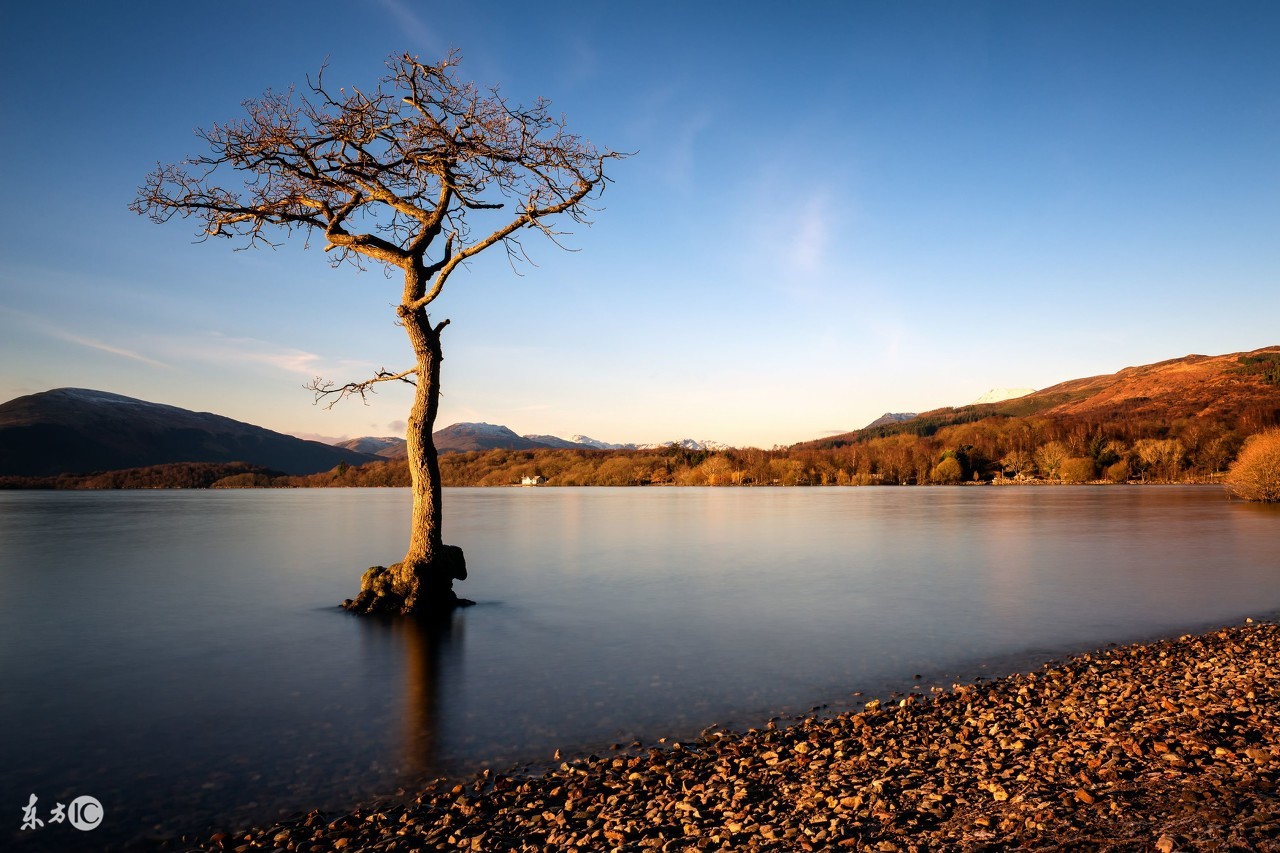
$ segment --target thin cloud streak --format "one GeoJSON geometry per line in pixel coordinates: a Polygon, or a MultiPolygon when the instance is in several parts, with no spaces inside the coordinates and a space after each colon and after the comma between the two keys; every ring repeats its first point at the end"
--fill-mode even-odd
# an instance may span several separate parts
{"type": "Polygon", "coordinates": [[[407,5],[397,0],[382,0],[381,5],[395,20],[399,27],[415,41],[422,50],[441,56],[445,54],[446,49],[434,33],[419,16],[409,9],[407,5]]]}
{"type": "Polygon", "coordinates": [[[278,347],[268,342],[250,338],[232,337],[212,332],[203,339],[168,342],[165,348],[170,350],[175,358],[191,359],[223,365],[233,363],[264,366],[281,371],[305,376],[309,378],[328,373],[371,371],[371,366],[367,363],[348,360],[331,361],[318,354],[294,348],[278,347]]]}
{"type": "Polygon", "coordinates": [[[44,334],[55,339],[119,356],[164,369],[170,369],[170,365],[153,359],[131,350],[75,333],[57,326],[44,319],[26,312],[0,305],[0,311],[17,318],[19,322],[44,334]]]}
{"type": "Polygon", "coordinates": [[[50,334],[55,337],[72,343],[106,352],[164,369],[171,369],[169,365],[127,349],[61,330],[51,329],[50,334]]]}
{"type": "Polygon", "coordinates": [[[799,212],[796,220],[797,228],[792,238],[791,248],[798,271],[807,274],[815,274],[825,270],[827,258],[826,254],[830,239],[830,222],[832,217],[826,198],[821,194],[808,199],[799,212]]]}

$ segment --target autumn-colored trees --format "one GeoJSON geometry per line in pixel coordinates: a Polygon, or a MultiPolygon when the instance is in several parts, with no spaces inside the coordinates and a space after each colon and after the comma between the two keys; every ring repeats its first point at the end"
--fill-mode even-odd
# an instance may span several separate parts
{"type": "Polygon", "coordinates": [[[1084,483],[1094,479],[1096,471],[1094,459],[1087,456],[1071,457],[1062,462],[1059,471],[1060,478],[1064,481],[1072,483],[1084,483]]]}
{"type": "Polygon", "coordinates": [[[954,484],[959,482],[963,475],[962,466],[955,456],[947,456],[938,462],[936,466],[932,469],[931,476],[932,481],[941,484],[954,484]]]}
{"type": "Polygon", "coordinates": [[[1064,443],[1059,441],[1051,441],[1038,449],[1034,455],[1035,462],[1041,473],[1046,477],[1052,479],[1057,477],[1061,466],[1069,457],[1070,451],[1064,443]]]}
{"type": "Polygon", "coordinates": [[[1273,502],[1280,501],[1280,429],[1271,429],[1248,438],[1238,457],[1228,472],[1227,483],[1235,494],[1247,500],[1273,502]]]}

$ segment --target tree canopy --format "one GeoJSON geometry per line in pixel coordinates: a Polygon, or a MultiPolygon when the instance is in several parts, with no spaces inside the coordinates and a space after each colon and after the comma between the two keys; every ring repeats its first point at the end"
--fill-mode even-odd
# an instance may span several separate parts
{"type": "Polygon", "coordinates": [[[599,149],[566,129],[564,118],[551,116],[548,101],[540,98],[530,106],[513,106],[495,90],[482,91],[474,84],[456,79],[457,53],[434,65],[405,54],[388,60],[388,72],[372,91],[326,87],[323,68],[301,97],[293,87],[244,101],[245,117],[197,131],[210,151],[171,165],[160,165],[147,176],[131,208],[159,223],[176,216],[197,218],[203,237],[241,238],[248,244],[271,243],[269,226],[321,235],[334,264],[375,260],[416,274],[407,277],[401,309],[415,311],[434,301],[459,264],[500,242],[514,259],[525,257],[520,241],[521,229],[533,228],[554,239],[559,235],[548,221],[559,214],[585,223],[588,197],[604,189],[604,162],[622,155],[599,149]],[[475,229],[471,220],[478,211],[502,211],[492,228],[475,229]],[[238,186],[224,179],[228,169],[243,176],[238,186]]]}

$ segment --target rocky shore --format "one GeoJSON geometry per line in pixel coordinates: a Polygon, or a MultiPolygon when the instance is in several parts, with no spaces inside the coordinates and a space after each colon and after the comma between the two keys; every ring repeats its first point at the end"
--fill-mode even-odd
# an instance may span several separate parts
{"type": "Polygon", "coordinates": [[[481,774],[466,782],[436,781],[412,799],[375,803],[341,814],[313,812],[273,826],[176,843],[169,849],[324,851],[866,850],[880,851],[939,850],[1280,850],[1280,626],[1269,621],[1082,655],[1031,672],[933,692],[830,717],[811,717],[743,732],[706,731],[696,742],[623,747],[604,755],[570,760],[534,775],[481,774]]]}

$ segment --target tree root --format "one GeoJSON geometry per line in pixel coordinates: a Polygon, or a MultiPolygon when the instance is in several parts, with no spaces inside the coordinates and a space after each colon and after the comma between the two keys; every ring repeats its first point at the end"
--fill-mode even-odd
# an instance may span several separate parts
{"type": "Polygon", "coordinates": [[[370,567],[361,578],[361,590],[355,599],[346,599],[341,606],[348,611],[362,615],[446,614],[457,608],[471,605],[475,602],[458,597],[452,588],[453,579],[464,580],[467,574],[462,548],[445,545],[428,560],[394,564],[390,567],[378,566],[370,567]]]}

